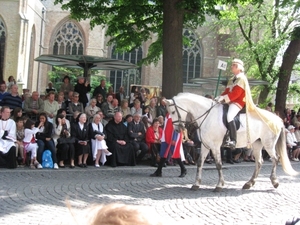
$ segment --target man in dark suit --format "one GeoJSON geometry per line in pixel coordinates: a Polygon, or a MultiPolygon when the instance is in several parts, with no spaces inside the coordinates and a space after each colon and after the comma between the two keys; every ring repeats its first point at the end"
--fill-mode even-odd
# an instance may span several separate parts
{"type": "Polygon", "coordinates": [[[93,93],[93,97],[95,97],[98,95],[96,94],[101,94],[103,97],[103,99],[106,99],[107,95],[106,97],[107,93],[106,86],[106,82],[103,78],[100,83],[100,85],[95,88],[93,93]]]}
{"type": "Polygon", "coordinates": [[[125,87],[121,86],[120,85],[119,92],[116,93],[116,98],[118,101],[120,107],[120,105],[122,100],[126,98],[126,94],[124,90],[124,88],[125,87]]]}
{"type": "Polygon", "coordinates": [[[148,151],[148,146],[145,142],[145,131],[144,124],[140,122],[141,118],[141,117],[139,113],[135,113],[133,116],[133,121],[128,124],[128,134],[131,139],[131,142],[137,155],[136,159],[137,163],[140,162],[145,155],[148,151]]]}

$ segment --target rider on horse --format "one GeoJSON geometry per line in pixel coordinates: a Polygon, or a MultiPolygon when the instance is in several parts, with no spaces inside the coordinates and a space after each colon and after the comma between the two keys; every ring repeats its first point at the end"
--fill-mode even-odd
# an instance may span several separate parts
{"type": "MultiPolygon", "coordinates": [[[[229,81],[225,90],[220,96],[215,99],[220,103],[224,103],[229,104],[229,107],[227,117],[230,141],[227,142],[225,147],[230,147],[228,148],[234,149],[236,145],[236,126],[234,120],[235,116],[238,114],[241,109],[245,107],[246,100],[246,86],[250,87],[249,86],[248,81],[244,73],[244,63],[239,59],[233,59],[231,67],[231,71],[234,75],[229,81]]],[[[247,96],[249,98],[252,96],[247,96]]]]}

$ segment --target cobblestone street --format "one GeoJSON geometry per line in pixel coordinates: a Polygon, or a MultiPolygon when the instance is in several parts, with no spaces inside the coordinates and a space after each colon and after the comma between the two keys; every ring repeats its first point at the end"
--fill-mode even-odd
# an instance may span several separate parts
{"type": "MultiPolygon", "coordinates": [[[[219,193],[213,192],[217,182],[218,176],[214,166],[206,165],[203,175],[201,188],[197,191],[190,190],[195,178],[196,172],[196,166],[187,166],[188,172],[187,177],[179,178],[180,171],[179,167],[170,166],[163,169],[163,177],[148,177],[156,169],[148,166],[124,167],[111,168],[105,166],[98,169],[90,166],[86,169],[78,168],[74,169],[44,170],[32,170],[25,168],[19,168],[15,170],[0,169],[0,224],[75,224],[73,218],[93,203],[99,204],[104,203],[119,202],[129,204],[151,206],[165,224],[207,224],[285,224],[286,220],[295,216],[300,218],[300,176],[294,177],[286,176],[279,165],[277,172],[280,184],[278,189],[273,188],[269,178],[271,170],[271,162],[265,162],[255,186],[249,190],[241,190],[244,183],[250,179],[254,169],[254,163],[244,163],[232,165],[224,164],[225,187],[223,191],[219,193]],[[66,204],[70,204],[71,212],[68,208],[66,204]]],[[[300,171],[300,162],[291,163],[296,171],[300,171]]]]}

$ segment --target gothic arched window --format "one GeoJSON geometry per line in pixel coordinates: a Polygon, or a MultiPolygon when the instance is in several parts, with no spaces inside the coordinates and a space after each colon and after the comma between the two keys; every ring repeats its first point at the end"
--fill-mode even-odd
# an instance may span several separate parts
{"type": "Polygon", "coordinates": [[[4,65],[5,51],[6,35],[6,29],[4,23],[1,19],[0,17],[0,81],[3,81],[4,65]]]}
{"type": "MultiPolygon", "coordinates": [[[[114,92],[118,91],[120,86],[124,87],[125,91],[129,92],[129,88],[131,84],[141,84],[141,68],[137,69],[131,70],[124,70],[120,71],[118,70],[114,71],[110,71],[110,82],[113,86],[114,88],[114,92]]],[[[131,63],[136,64],[142,59],[143,52],[141,47],[135,49],[130,52],[126,52],[120,53],[115,51],[115,45],[112,49],[111,59],[112,58],[114,59],[125,60],[131,63]]]]}
{"type": "Polygon", "coordinates": [[[59,28],[61,29],[58,30],[54,39],[53,46],[53,54],[58,55],[83,55],[84,44],[83,43],[83,36],[76,24],[71,21],[68,21],[59,28]]]}
{"type": "Polygon", "coordinates": [[[183,48],[183,83],[193,83],[188,80],[195,78],[199,78],[201,74],[201,46],[197,36],[192,32],[186,29],[184,29],[184,36],[189,39],[190,42],[189,45],[184,45],[183,48]]]}

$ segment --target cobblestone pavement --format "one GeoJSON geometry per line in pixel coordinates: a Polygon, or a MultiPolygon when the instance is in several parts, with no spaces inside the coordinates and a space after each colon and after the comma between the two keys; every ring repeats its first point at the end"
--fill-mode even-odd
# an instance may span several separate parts
{"type": "MultiPolygon", "coordinates": [[[[190,190],[195,178],[196,172],[196,166],[187,166],[188,172],[187,176],[183,178],[178,177],[180,172],[179,167],[170,166],[163,169],[163,177],[148,177],[156,169],[148,166],[124,167],[111,168],[106,166],[99,168],[90,167],[86,169],[78,168],[74,169],[44,170],[32,170],[25,168],[20,168],[13,170],[0,169],[0,224],[75,224],[73,219],[91,204],[118,202],[152,207],[165,224],[285,224],[286,220],[295,216],[300,218],[300,176],[292,177],[285,175],[279,165],[277,172],[280,184],[277,189],[273,188],[269,178],[271,170],[271,165],[268,161],[264,164],[255,186],[249,190],[241,190],[242,186],[252,175],[254,168],[254,163],[244,163],[232,165],[225,164],[224,168],[225,184],[224,190],[219,193],[212,192],[218,180],[217,172],[213,166],[206,165],[204,170],[201,188],[197,191],[190,190]]],[[[293,162],[292,164],[295,170],[300,171],[300,162],[293,162]]]]}

